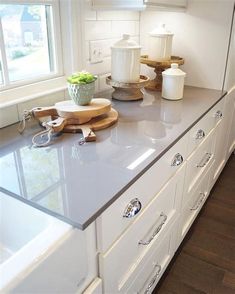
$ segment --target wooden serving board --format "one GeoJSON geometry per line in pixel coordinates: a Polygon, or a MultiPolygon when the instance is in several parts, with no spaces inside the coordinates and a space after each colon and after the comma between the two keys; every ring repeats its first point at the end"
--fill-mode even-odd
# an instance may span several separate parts
{"type": "Polygon", "coordinates": [[[58,116],[62,118],[71,118],[78,119],[79,123],[81,124],[87,122],[92,118],[106,113],[110,111],[111,109],[111,104],[110,100],[102,98],[95,98],[97,99],[92,99],[92,100],[89,105],[83,106],[76,105],[72,100],[64,101],[59,102],[54,105],[56,106],[48,107],[38,107],[33,109],[33,113],[36,118],[39,118],[47,116],[51,116],[53,117],[58,116]]]}
{"type": "Polygon", "coordinates": [[[54,120],[47,123],[47,126],[51,127],[55,132],[59,132],[60,131],[72,133],[82,132],[83,134],[84,139],[86,142],[90,141],[94,141],[96,140],[96,136],[94,132],[92,131],[96,131],[107,128],[117,122],[118,118],[118,112],[112,108],[108,113],[104,114],[101,115],[91,119],[89,123],[83,124],[77,124],[77,120],[73,118],[62,118],[60,117],[54,120]]]}

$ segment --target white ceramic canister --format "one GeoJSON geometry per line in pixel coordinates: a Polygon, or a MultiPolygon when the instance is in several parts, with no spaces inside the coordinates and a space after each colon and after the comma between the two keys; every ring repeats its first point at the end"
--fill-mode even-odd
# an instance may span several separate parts
{"type": "Polygon", "coordinates": [[[148,48],[148,56],[149,60],[160,61],[166,61],[171,59],[172,47],[173,33],[172,33],[166,29],[165,24],[161,24],[161,25],[149,33],[148,48]]]}
{"type": "Polygon", "coordinates": [[[114,44],[111,48],[111,76],[113,81],[128,83],[139,82],[140,76],[140,55],[141,47],[134,41],[130,39],[130,35],[124,34],[122,39],[114,44]]]}
{"type": "Polygon", "coordinates": [[[174,63],[172,63],[170,68],[162,72],[163,79],[162,86],[162,97],[169,100],[179,100],[183,98],[184,80],[186,75],[187,74],[178,68],[178,64],[174,63]]]}

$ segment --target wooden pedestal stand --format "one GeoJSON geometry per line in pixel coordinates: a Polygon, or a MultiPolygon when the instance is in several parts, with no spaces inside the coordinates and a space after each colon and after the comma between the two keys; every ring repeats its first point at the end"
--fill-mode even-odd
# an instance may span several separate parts
{"type": "Polygon", "coordinates": [[[111,79],[111,75],[106,78],[106,83],[114,88],[114,92],[112,94],[112,98],[119,100],[124,101],[138,100],[143,99],[143,93],[141,92],[141,88],[146,87],[150,80],[147,76],[140,75],[140,80],[137,82],[127,83],[115,81],[111,79]]]}
{"type": "Polygon", "coordinates": [[[148,85],[146,86],[145,87],[145,88],[150,90],[161,91],[162,89],[162,72],[168,68],[172,67],[171,66],[171,63],[176,63],[179,65],[180,65],[184,64],[184,59],[180,57],[176,56],[171,56],[171,60],[167,61],[156,61],[150,60],[148,59],[148,55],[142,55],[140,61],[143,64],[145,64],[150,67],[154,68],[156,75],[155,79],[149,81],[148,85]]]}

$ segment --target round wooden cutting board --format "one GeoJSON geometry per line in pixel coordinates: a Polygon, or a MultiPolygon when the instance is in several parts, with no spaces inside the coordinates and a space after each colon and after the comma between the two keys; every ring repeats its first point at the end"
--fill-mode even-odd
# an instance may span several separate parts
{"type": "Polygon", "coordinates": [[[64,118],[73,118],[77,119],[82,123],[88,122],[90,119],[103,114],[108,113],[111,109],[111,104],[110,100],[103,98],[96,98],[91,101],[89,105],[83,106],[76,105],[72,100],[64,101],[59,102],[54,105],[56,106],[48,107],[38,107],[33,109],[34,116],[37,118],[48,116],[54,116],[52,117],[58,116],[64,118]]]}

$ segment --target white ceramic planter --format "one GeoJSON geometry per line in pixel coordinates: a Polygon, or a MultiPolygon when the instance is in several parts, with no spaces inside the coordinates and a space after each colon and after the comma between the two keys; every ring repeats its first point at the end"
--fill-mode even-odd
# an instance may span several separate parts
{"type": "Polygon", "coordinates": [[[161,24],[160,26],[149,33],[148,48],[148,56],[150,60],[159,61],[166,61],[171,59],[172,47],[173,34],[167,30],[166,31],[165,24],[161,24]]]}
{"type": "Polygon", "coordinates": [[[112,80],[119,82],[123,82],[127,83],[138,82],[140,78],[140,54],[141,48],[135,41],[131,40],[129,35],[123,34],[123,39],[114,44],[111,48],[111,74],[112,80]]]}
{"type": "Polygon", "coordinates": [[[179,100],[183,98],[184,82],[185,76],[187,75],[183,71],[178,68],[178,64],[174,63],[172,63],[170,68],[166,70],[162,73],[163,78],[162,89],[162,97],[169,100],[179,100]]]}

